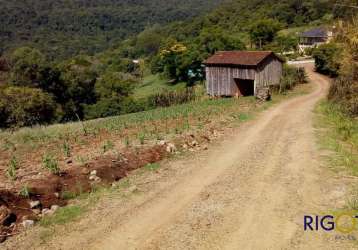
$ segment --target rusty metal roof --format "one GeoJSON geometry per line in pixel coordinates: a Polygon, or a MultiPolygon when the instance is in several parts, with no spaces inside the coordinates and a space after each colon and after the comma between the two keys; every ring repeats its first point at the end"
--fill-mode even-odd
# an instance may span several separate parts
{"type": "Polygon", "coordinates": [[[280,60],[281,61],[283,60],[281,59],[275,55],[272,51],[219,51],[214,55],[209,58],[205,61],[204,62],[205,65],[221,65],[244,66],[256,66],[263,62],[266,58],[270,56],[274,56],[280,60]]]}

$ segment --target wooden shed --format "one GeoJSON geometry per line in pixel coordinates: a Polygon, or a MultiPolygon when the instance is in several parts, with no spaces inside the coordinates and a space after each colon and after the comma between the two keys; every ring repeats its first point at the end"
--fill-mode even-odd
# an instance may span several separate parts
{"type": "Polygon", "coordinates": [[[245,96],[256,95],[259,89],[272,86],[273,85],[279,85],[282,73],[283,60],[270,51],[221,51],[206,60],[204,64],[206,67],[207,93],[212,96],[245,96]]]}

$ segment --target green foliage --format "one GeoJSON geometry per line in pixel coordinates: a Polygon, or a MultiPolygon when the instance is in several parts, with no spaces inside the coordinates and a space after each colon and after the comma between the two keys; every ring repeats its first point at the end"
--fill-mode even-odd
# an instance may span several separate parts
{"type": "Polygon", "coordinates": [[[151,171],[155,171],[159,169],[160,168],[160,164],[158,163],[151,163],[147,164],[144,168],[147,170],[151,171]]]}
{"type": "Polygon", "coordinates": [[[279,88],[279,93],[283,93],[287,91],[287,90],[291,90],[295,85],[300,84],[307,83],[307,75],[304,69],[305,68],[298,68],[286,65],[284,65],[283,70],[283,72],[279,88]]]}
{"type": "Polygon", "coordinates": [[[182,0],[179,5],[175,0],[132,1],[124,0],[98,0],[72,1],[60,0],[56,2],[49,0],[10,1],[0,0],[0,7],[0,48],[12,48],[26,43],[41,49],[52,58],[67,58],[82,52],[91,54],[99,52],[116,44],[121,40],[140,32],[146,27],[155,24],[163,24],[174,21],[187,19],[208,11],[222,1],[218,0],[182,0]]]}
{"type": "Polygon", "coordinates": [[[95,91],[98,101],[94,104],[85,106],[85,118],[88,119],[117,115],[130,112],[137,111],[137,107],[133,100],[129,97],[134,89],[136,82],[135,78],[128,74],[113,72],[107,72],[96,82],[95,87],[95,91]]]}
{"type": "Polygon", "coordinates": [[[29,126],[41,123],[49,123],[53,121],[54,115],[56,111],[56,105],[51,96],[39,89],[32,88],[26,87],[8,87],[6,88],[0,89],[0,109],[2,112],[0,118],[4,123],[1,124],[1,126],[9,126],[14,125],[19,127],[22,126],[29,126]]]}
{"type": "Polygon", "coordinates": [[[148,107],[154,107],[152,108],[159,107],[166,107],[174,105],[181,104],[196,100],[200,95],[200,94],[194,87],[190,87],[183,90],[169,91],[165,91],[162,93],[155,94],[151,96],[148,97],[148,107]]]}
{"type": "Polygon", "coordinates": [[[108,140],[102,145],[102,153],[106,153],[108,151],[113,149],[114,147],[114,145],[112,141],[108,140]]]}
{"type": "Polygon", "coordinates": [[[30,196],[30,190],[27,185],[24,185],[21,189],[19,193],[20,196],[24,198],[29,198],[30,196]]]}
{"type": "Polygon", "coordinates": [[[329,100],[341,105],[342,108],[345,113],[351,115],[349,116],[357,117],[358,115],[358,81],[349,76],[340,76],[340,77],[334,80],[331,86],[329,93],[329,100]]]}
{"type": "Polygon", "coordinates": [[[60,196],[61,196],[61,199],[68,200],[70,200],[75,198],[79,195],[74,192],[68,191],[66,190],[62,192],[60,196]]]}
{"type": "Polygon", "coordinates": [[[358,27],[357,25],[358,19],[357,15],[356,17],[349,21],[340,24],[337,28],[339,35],[337,39],[342,45],[342,51],[340,59],[341,66],[338,78],[334,80],[331,86],[329,94],[329,100],[339,105],[344,112],[349,115],[353,117],[358,117],[358,38],[358,27]]]}
{"type": "Polygon", "coordinates": [[[316,70],[321,73],[324,74],[334,77],[338,76],[339,69],[340,67],[339,58],[341,54],[342,51],[338,44],[332,43],[328,43],[330,44],[324,44],[313,50],[313,57],[315,61],[316,70]]]}
{"type": "Polygon", "coordinates": [[[349,170],[353,174],[357,176],[358,174],[358,134],[358,125],[354,118],[347,116],[340,106],[331,102],[324,101],[316,108],[320,115],[318,122],[319,126],[324,128],[324,130],[319,131],[321,135],[321,145],[325,148],[331,150],[336,153],[328,156],[331,164],[335,167],[344,168],[343,170],[349,170]]]}
{"type": "Polygon", "coordinates": [[[36,87],[37,83],[36,81],[39,77],[40,72],[41,68],[45,61],[45,58],[39,50],[28,47],[23,47],[16,49],[13,53],[11,57],[11,77],[10,81],[14,84],[19,86],[23,86],[36,87]]]}
{"type": "Polygon", "coordinates": [[[60,168],[59,168],[57,160],[52,156],[48,154],[45,154],[43,157],[42,161],[43,165],[43,168],[46,169],[53,174],[57,175],[60,174],[60,168]]]}
{"type": "Polygon", "coordinates": [[[165,77],[169,78],[175,83],[180,81],[184,81],[191,85],[197,81],[203,80],[204,73],[203,75],[202,61],[215,52],[221,50],[239,50],[245,48],[241,40],[231,37],[219,29],[205,29],[192,41],[187,41],[188,45],[185,44],[172,39],[167,40],[161,48],[159,54],[154,57],[151,64],[153,73],[163,73],[165,77]]]}
{"type": "Polygon", "coordinates": [[[14,180],[15,180],[17,175],[16,176],[16,172],[18,168],[18,164],[17,160],[15,156],[13,156],[10,161],[8,165],[8,167],[6,171],[6,175],[9,179],[14,180]]]}
{"type": "Polygon", "coordinates": [[[249,30],[251,42],[255,44],[257,48],[262,48],[269,43],[273,42],[274,38],[275,38],[278,31],[282,29],[282,24],[277,21],[273,19],[263,19],[258,21],[251,25],[250,30],[249,30]]]}
{"type": "Polygon", "coordinates": [[[69,143],[67,142],[69,141],[64,141],[62,146],[63,148],[63,150],[65,157],[71,157],[71,147],[69,143]]]}
{"type": "Polygon", "coordinates": [[[146,136],[144,132],[140,132],[138,135],[138,139],[141,145],[144,145],[146,136]]]}
{"type": "Polygon", "coordinates": [[[65,62],[60,66],[61,72],[61,79],[64,83],[66,85],[65,102],[62,106],[63,112],[63,116],[61,120],[65,121],[78,119],[78,115],[81,119],[84,115],[84,111],[83,109],[84,105],[88,105],[92,104],[96,102],[95,86],[97,77],[98,77],[97,73],[91,68],[92,64],[86,59],[82,58],[76,58],[66,62],[65,62]]]}
{"type": "Polygon", "coordinates": [[[265,46],[265,49],[269,49],[281,53],[289,51],[295,51],[297,48],[299,40],[297,36],[293,35],[286,35],[278,34],[274,39],[272,43],[268,45],[265,46]]]}
{"type": "MultiPolygon", "coordinates": [[[[333,0],[309,0],[305,1],[285,0],[278,2],[274,0],[236,0],[232,1],[214,0],[210,1],[198,0],[191,1],[185,0],[178,6],[174,0],[165,1],[159,0],[143,2],[121,0],[79,1],[74,3],[62,0],[49,4],[48,0],[33,0],[27,5],[21,2],[0,1],[0,20],[3,25],[0,29],[0,47],[4,48],[9,56],[10,68],[8,86],[0,88],[0,127],[15,127],[54,122],[64,122],[110,116],[140,111],[155,107],[158,98],[151,96],[149,100],[136,98],[134,90],[140,81],[151,72],[161,76],[160,81],[174,85],[193,86],[203,80],[204,76],[202,61],[218,50],[245,50],[251,40],[257,47],[281,52],[293,49],[297,43],[297,37],[292,35],[276,35],[279,28],[310,24],[315,25],[332,19],[331,10],[333,0]],[[13,87],[31,87],[31,94],[27,104],[36,107],[37,113],[31,108],[23,109],[25,100],[19,92],[20,99],[9,106],[9,100],[4,93],[13,87]],[[206,12],[219,3],[223,3],[206,15],[200,15],[194,18],[195,14],[206,12]],[[55,64],[52,59],[68,58],[74,56],[68,60],[55,64]],[[13,53],[8,53],[9,49],[25,45],[30,46],[15,49],[13,53]],[[39,97],[40,102],[32,100],[36,92],[39,97]],[[31,32],[25,32],[23,27],[27,27],[31,32]],[[92,55],[111,47],[103,53],[92,55]]],[[[1,59],[0,71],[4,69],[4,63],[1,59]]],[[[182,101],[170,101],[168,103],[182,103],[182,101]]]]}
{"type": "Polygon", "coordinates": [[[83,207],[75,205],[70,205],[70,206],[59,208],[53,216],[44,216],[40,222],[40,225],[47,227],[54,225],[63,224],[75,220],[85,212],[85,210],[83,207]]]}

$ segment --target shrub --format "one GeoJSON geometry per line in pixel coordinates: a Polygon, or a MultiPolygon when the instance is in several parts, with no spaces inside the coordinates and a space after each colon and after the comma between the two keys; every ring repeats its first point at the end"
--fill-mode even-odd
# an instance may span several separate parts
{"type": "Polygon", "coordinates": [[[148,99],[148,105],[154,107],[167,107],[172,105],[181,104],[197,99],[198,95],[195,88],[193,87],[188,87],[190,88],[186,88],[183,90],[169,91],[152,95],[148,99]]]}
{"type": "Polygon", "coordinates": [[[283,72],[279,88],[279,92],[282,93],[293,88],[295,85],[300,84],[307,83],[307,75],[304,68],[297,68],[286,65],[283,68],[283,72]]]}
{"type": "Polygon", "coordinates": [[[125,113],[133,112],[138,111],[134,101],[129,97],[132,93],[132,91],[136,83],[135,78],[128,74],[121,73],[115,72],[107,72],[101,76],[101,79],[96,82],[95,86],[95,90],[98,101],[94,104],[90,105],[84,105],[84,109],[85,119],[91,119],[100,117],[104,117],[118,115],[125,113]]]}
{"type": "Polygon", "coordinates": [[[335,80],[331,86],[329,94],[329,99],[339,105],[345,113],[353,117],[358,117],[358,38],[358,28],[357,24],[358,20],[357,16],[350,21],[338,23],[337,28],[337,35],[336,40],[342,44],[343,52],[339,54],[341,55],[340,58],[341,65],[339,74],[341,75],[335,80]]]}
{"type": "Polygon", "coordinates": [[[0,120],[3,121],[0,126],[7,127],[11,127],[30,126],[35,124],[44,123],[49,123],[54,119],[56,110],[56,105],[52,98],[49,94],[45,93],[39,89],[24,87],[8,87],[0,90],[0,112],[1,110],[0,120]]]}
{"type": "Polygon", "coordinates": [[[330,100],[336,103],[340,104],[343,110],[344,111],[351,116],[358,116],[358,81],[356,81],[350,76],[340,76],[340,77],[334,80],[331,86],[328,97],[329,99],[330,100]]]}
{"type": "Polygon", "coordinates": [[[339,59],[340,56],[342,51],[341,49],[337,44],[333,43],[328,43],[330,44],[325,44],[320,46],[313,51],[313,57],[315,60],[315,65],[317,72],[328,75],[332,77],[337,77],[338,75],[339,70],[340,66],[339,59]]]}

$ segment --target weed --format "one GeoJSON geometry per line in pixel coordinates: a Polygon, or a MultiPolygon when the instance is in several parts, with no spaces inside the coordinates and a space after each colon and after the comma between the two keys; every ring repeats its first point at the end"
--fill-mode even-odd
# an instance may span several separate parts
{"type": "Polygon", "coordinates": [[[350,210],[358,210],[358,193],[356,190],[356,192],[352,194],[351,198],[348,200],[347,205],[350,210]]]}
{"type": "Polygon", "coordinates": [[[81,165],[85,165],[88,160],[88,157],[82,156],[77,156],[76,159],[81,165]]]}
{"type": "Polygon", "coordinates": [[[130,145],[130,140],[128,136],[127,135],[124,139],[124,143],[126,147],[129,147],[130,145]]]}
{"type": "Polygon", "coordinates": [[[63,191],[61,194],[61,198],[65,200],[68,200],[73,199],[77,197],[77,194],[73,192],[69,191],[63,191]]]}
{"type": "Polygon", "coordinates": [[[320,143],[323,148],[333,151],[335,153],[327,157],[331,166],[336,168],[348,170],[354,175],[358,176],[358,153],[357,155],[358,147],[358,124],[351,118],[345,115],[344,114],[337,105],[325,101],[319,104],[316,110],[319,114],[317,121],[319,127],[324,129],[319,130],[320,136],[320,143]]]}
{"type": "Polygon", "coordinates": [[[42,162],[43,164],[43,168],[48,170],[49,171],[53,174],[58,175],[60,173],[60,169],[58,165],[57,160],[52,156],[48,154],[45,154],[43,157],[42,162]]]}
{"type": "Polygon", "coordinates": [[[4,151],[12,149],[12,150],[16,149],[15,144],[6,138],[4,140],[4,144],[3,142],[2,147],[4,151]]]}
{"type": "Polygon", "coordinates": [[[102,145],[102,152],[105,153],[108,151],[113,149],[114,147],[114,145],[112,141],[108,140],[102,145]]]}
{"type": "Polygon", "coordinates": [[[240,121],[246,121],[250,119],[250,115],[246,113],[240,113],[238,118],[239,118],[240,121]]]}
{"type": "Polygon", "coordinates": [[[8,167],[6,171],[6,175],[9,179],[14,180],[16,179],[16,172],[18,168],[18,164],[17,160],[15,156],[13,156],[10,161],[8,165],[8,167]]]}
{"type": "Polygon", "coordinates": [[[138,139],[141,145],[143,145],[145,142],[145,133],[142,132],[138,134],[138,139]]]}
{"type": "Polygon", "coordinates": [[[66,140],[63,144],[63,150],[65,157],[71,157],[71,148],[68,142],[66,140]]]}
{"type": "Polygon", "coordinates": [[[46,227],[54,225],[63,224],[74,220],[80,216],[86,211],[83,207],[75,205],[70,205],[70,206],[59,208],[53,216],[49,216],[43,217],[41,221],[40,220],[40,225],[46,227]]]}
{"type": "Polygon", "coordinates": [[[144,167],[146,170],[153,171],[158,170],[160,168],[160,164],[156,163],[151,163],[149,164],[148,164],[144,167]]]}
{"type": "Polygon", "coordinates": [[[30,190],[27,185],[24,185],[21,189],[19,193],[20,196],[24,198],[29,198],[30,196],[30,190]]]}

